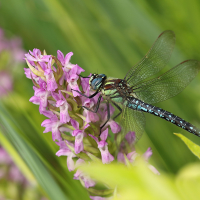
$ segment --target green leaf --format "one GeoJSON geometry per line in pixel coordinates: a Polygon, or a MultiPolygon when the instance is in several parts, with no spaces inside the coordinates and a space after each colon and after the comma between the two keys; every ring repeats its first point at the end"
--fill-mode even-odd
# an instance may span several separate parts
{"type": "Polygon", "coordinates": [[[2,143],[0,143],[9,154],[12,158],[12,159],[17,166],[23,173],[26,177],[31,183],[36,184],[36,181],[33,175],[30,170],[27,166],[23,160],[16,151],[9,141],[3,134],[0,130],[0,136],[1,140],[0,142],[2,143]]]}
{"type": "Polygon", "coordinates": [[[199,191],[200,185],[200,164],[198,163],[192,163],[182,168],[178,174],[175,181],[177,187],[180,193],[184,198],[186,200],[196,200],[200,199],[200,189],[199,191]]]}
{"type": "Polygon", "coordinates": [[[114,199],[133,200],[161,200],[159,199],[166,200],[178,200],[182,199],[179,194],[175,185],[174,180],[172,176],[159,175],[155,175],[150,169],[149,171],[148,164],[141,160],[137,162],[137,165],[127,167],[123,164],[116,163],[106,164],[99,163],[93,162],[88,165],[84,165],[80,167],[81,170],[88,174],[94,179],[108,186],[108,188],[115,190],[116,188],[116,194],[114,199]]]}
{"type": "Polygon", "coordinates": [[[190,140],[181,134],[177,133],[174,133],[175,135],[182,139],[185,144],[186,144],[193,154],[197,156],[199,159],[200,157],[200,146],[198,146],[198,145],[194,143],[190,140]]]}
{"type": "MultiPolygon", "coordinates": [[[[47,143],[42,140],[39,136],[35,130],[28,121],[24,119],[23,125],[28,123],[29,129],[27,133],[16,120],[13,119],[2,103],[0,103],[0,130],[4,133],[4,137],[2,137],[1,141],[8,150],[12,157],[16,157],[14,161],[18,164],[19,168],[27,170],[21,172],[27,175],[28,173],[33,175],[35,179],[51,200],[57,200],[78,199],[80,194],[84,199],[88,199],[88,195],[85,189],[81,185],[77,180],[73,180],[73,175],[67,171],[66,161],[64,164],[64,170],[58,162],[58,158],[55,156],[55,152],[53,153],[47,143]],[[30,139],[25,135],[29,135],[30,139]],[[10,144],[12,144],[12,149],[10,145],[10,144]],[[42,151],[38,151],[39,148],[42,151]],[[27,166],[22,166],[25,164],[27,166]],[[21,159],[24,161],[23,163],[21,159]],[[29,170],[25,169],[29,168],[29,170]],[[18,154],[18,156],[15,155],[18,154]]],[[[14,114],[14,112],[11,113],[14,114]]]]}

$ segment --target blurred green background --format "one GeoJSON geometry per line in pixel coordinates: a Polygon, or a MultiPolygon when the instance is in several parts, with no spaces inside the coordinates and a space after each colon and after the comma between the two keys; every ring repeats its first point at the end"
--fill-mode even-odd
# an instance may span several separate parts
{"type": "MultiPolygon", "coordinates": [[[[200,1],[192,0],[188,1],[184,0],[171,1],[167,0],[154,0],[150,1],[146,0],[135,1],[131,0],[76,0],[72,1],[68,0],[9,0],[0,2],[0,27],[3,28],[8,36],[18,36],[22,38],[25,51],[31,50],[34,48],[45,49],[48,54],[56,55],[57,50],[61,50],[65,54],[71,51],[74,53],[71,62],[80,66],[85,70],[84,75],[97,72],[106,74],[112,77],[123,78],[131,67],[139,61],[147,52],[160,33],[165,30],[173,30],[176,35],[176,46],[169,64],[164,71],[187,59],[195,59],[200,60],[200,28],[199,24],[200,14],[200,1]]],[[[72,174],[67,172],[65,164],[65,158],[58,158],[54,155],[58,148],[51,139],[51,133],[43,135],[42,133],[44,129],[39,126],[45,118],[39,114],[38,107],[29,102],[30,97],[33,96],[32,82],[22,75],[16,78],[14,91],[7,102],[1,103],[1,129],[5,133],[7,138],[20,153],[24,160],[23,153],[26,148],[31,148],[41,161],[49,163],[48,167],[57,168],[57,174],[52,175],[60,183],[68,184],[72,182],[81,191],[79,183],[74,183],[72,179],[72,174]],[[13,136],[17,134],[20,137],[25,149],[20,150],[21,146],[13,136]],[[64,175],[69,176],[68,181],[62,179],[64,175]],[[17,132],[12,134],[7,134],[13,131],[17,132]],[[10,126],[13,130],[8,130],[10,126]]],[[[159,170],[174,174],[187,164],[197,161],[197,159],[182,142],[173,133],[182,133],[196,143],[200,145],[200,138],[197,137],[161,119],[151,115],[146,115],[146,132],[136,146],[140,152],[144,152],[150,146],[154,152],[151,161],[159,170]]],[[[199,74],[182,93],[171,99],[156,105],[171,112],[192,123],[200,127],[200,76],[199,74]]],[[[77,195],[70,194],[72,199],[77,195]]],[[[69,192],[62,188],[65,194],[69,192]]],[[[29,168],[33,167],[29,162],[29,168]]],[[[26,164],[30,161],[25,160],[26,164]]],[[[53,170],[47,169],[52,173],[53,170]]]]}

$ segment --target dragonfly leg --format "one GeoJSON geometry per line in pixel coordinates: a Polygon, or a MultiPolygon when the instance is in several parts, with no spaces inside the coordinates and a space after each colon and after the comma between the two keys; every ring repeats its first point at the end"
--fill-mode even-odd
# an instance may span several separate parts
{"type": "Polygon", "coordinates": [[[113,119],[113,120],[117,118],[122,112],[122,109],[114,102],[112,102],[115,107],[119,110],[119,112],[113,119]]]}
{"type": "Polygon", "coordinates": [[[79,75],[79,77],[84,78],[91,78],[89,77],[84,77],[81,75],[79,75]]]}
{"type": "Polygon", "coordinates": [[[97,91],[93,94],[89,96],[86,95],[82,93],[77,90],[71,89],[71,90],[75,91],[83,96],[87,98],[91,98],[98,94],[100,92],[97,91]]]}
{"type": "Polygon", "coordinates": [[[97,102],[96,106],[94,110],[88,108],[84,106],[82,106],[83,108],[94,113],[98,113],[97,112],[99,108],[100,102],[102,96],[100,95],[97,102]]]}
{"type": "Polygon", "coordinates": [[[104,127],[109,120],[110,118],[110,109],[109,104],[110,103],[106,102],[107,106],[107,119],[105,123],[100,127],[100,133],[99,137],[101,135],[101,131],[103,127],[104,127]]]}

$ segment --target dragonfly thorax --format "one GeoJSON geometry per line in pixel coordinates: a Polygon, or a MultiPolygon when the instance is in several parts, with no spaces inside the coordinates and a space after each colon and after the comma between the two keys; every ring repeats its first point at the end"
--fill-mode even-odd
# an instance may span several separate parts
{"type": "Polygon", "coordinates": [[[103,86],[105,81],[107,78],[105,74],[92,74],[89,80],[89,82],[91,89],[95,90],[96,91],[102,89],[103,86]]]}

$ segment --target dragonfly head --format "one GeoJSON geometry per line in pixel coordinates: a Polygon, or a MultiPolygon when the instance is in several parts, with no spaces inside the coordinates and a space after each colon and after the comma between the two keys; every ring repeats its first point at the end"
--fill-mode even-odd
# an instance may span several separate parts
{"type": "Polygon", "coordinates": [[[96,90],[94,91],[100,90],[100,89],[104,83],[106,79],[107,78],[105,74],[92,74],[89,80],[89,82],[91,89],[96,90]]]}

